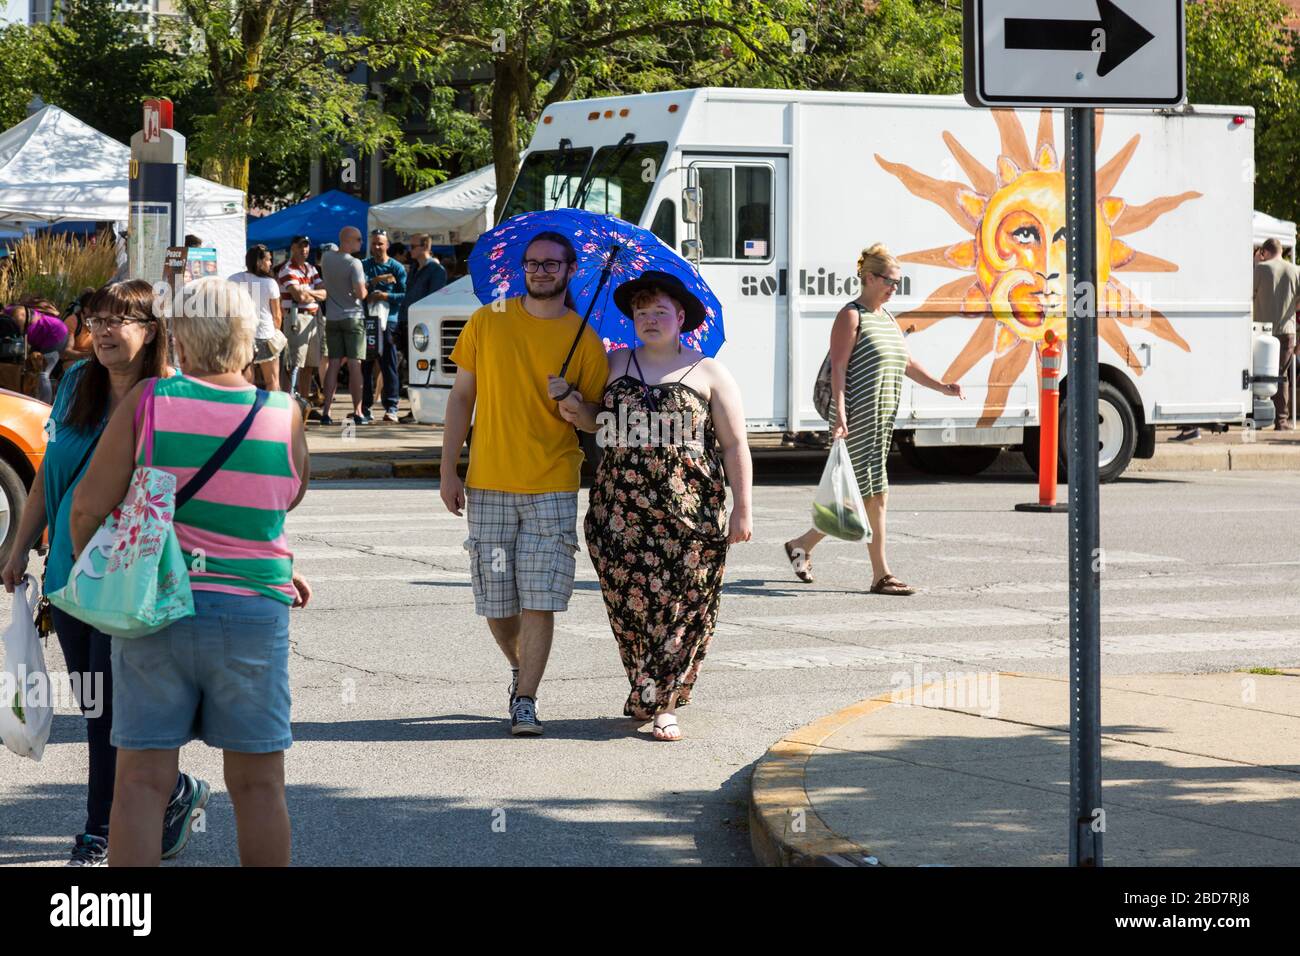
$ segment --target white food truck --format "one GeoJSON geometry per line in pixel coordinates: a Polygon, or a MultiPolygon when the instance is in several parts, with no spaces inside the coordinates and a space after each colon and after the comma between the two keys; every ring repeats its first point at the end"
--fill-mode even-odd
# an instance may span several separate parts
{"type": "MultiPolygon", "coordinates": [[[[932,373],[964,384],[965,402],[906,382],[896,421],[902,452],[928,471],[971,474],[990,464],[1001,448],[1020,446],[1037,467],[1038,369],[1045,331],[1065,335],[1065,212],[1062,111],[973,109],[958,97],[709,88],[552,104],[541,117],[503,214],[575,205],[642,224],[696,264],[723,304],[726,341],[718,355],[742,385],[749,430],[787,432],[827,429],[812,405],[813,385],[837,311],[860,291],[854,265],[862,248],[883,240],[902,263],[903,283],[890,304],[913,355],[932,373]]],[[[1253,237],[1253,112],[1248,108],[1190,106],[1174,110],[1110,110],[1100,113],[1097,162],[1101,468],[1104,481],[1118,476],[1133,457],[1152,456],[1156,424],[1248,424],[1252,416],[1251,241],[1253,237]]],[[[410,307],[409,395],[418,421],[441,422],[455,370],[448,356],[477,300],[466,277],[410,307]]],[[[1062,416],[1069,393],[1068,376],[1062,383],[1062,416]]]]}

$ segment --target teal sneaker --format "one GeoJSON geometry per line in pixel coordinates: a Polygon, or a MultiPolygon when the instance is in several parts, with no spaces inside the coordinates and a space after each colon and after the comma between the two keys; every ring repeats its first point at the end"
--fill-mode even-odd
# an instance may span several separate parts
{"type": "Polygon", "coordinates": [[[171,859],[178,855],[185,847],[192,831],[194,816],[205,807],[210,795],[210,787],[208,782],[182,772],[183,786],[180,793],[172,798],[165,810],[162,843],[162,859],[171,859]]]}

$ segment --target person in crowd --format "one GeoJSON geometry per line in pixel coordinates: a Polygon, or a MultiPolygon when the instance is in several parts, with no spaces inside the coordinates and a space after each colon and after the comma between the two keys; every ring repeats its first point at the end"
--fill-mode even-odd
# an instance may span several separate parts
{"type": "Polygon", "coordinates": [[[323,364],[324,326],[320,312],[326,293],[318,271],[310,261],[311,241],[307,235],[299,235],[292,238],[289,258],[280,268],[277,276],[281,291],[281,313],[288,317],[285,326],[287,339],[286,362],[289,372],[289,389],[311,403],[319,405],[321,401],[318,374],[323,364]]]}
{"type": "MultiPolygon", "coordinates": [[[[432,255],[432,237],[426,233],[419,233],[411,236],[410,248],[411,262],[406,291],[400,307],[398,321],[393,338],[400,354],[407,357],[407,366],[409,370],[409,328],[408,315],[410,306],[442,288],[447,283],[447,272],[432,255]]],[[[401,420],[409,423],[414,421],[414,414],[408,412],[401,420]]]]}
{"type": "MultiPolygon", "coordinates": [[[[868,548],[873,571],[872,594],[911,596],[917,590],[891,574],[886,555],[886,506],[888,487],[886,465],[904,377],[943,394],[965,399],[960,383],[944,383],[932,376],[912,357],[895,319],[884,307],[902,281],[898,261],[881,242],[861,252],[856,268],[862,284],[859,296],[839,310],[831,331],[832,407],[836,416],[831,428],[831,439],[845,438],[872,535],[868,548]]],[[[803,582],[812,582],[812,549],[826,536],[812,527],[800,537],[785,543],[785,551],[796,576],[803,582]]]]}
{"type": "Polygon", "coordinates": [[[574,428],[562,417],[548,390],[548,375],[561,368],[575,338],[579,336],[569,369],[581,394],[598,395],[608,376],[608,363],[599,337],[566,305],[569,279],[574,275],[576,257],[571,240],[555,232],[541,232],[530,241],[522,258],[527,293],[505,300],[503,311],[489,304],[474,311],[460,334],[450,357],[458,369],[446,410],[439,495],[454,515],[467,514],[469,559],[476,614],[488,619],[489,629],[513,670],[509,694],[511,733],[534,737],[544,730],[537,713],[537,693],[551,649],[555,613],[566,610],[574,584],[578,490],[582,455],[574,428]],[[475,424],[467,477],[463,485],[456,466],[473,416],[475,424]]]}
{"type": "Polygon", "coordinates": [[[591,403],[553,376],[550,392],[565,420],[597,436],[603,452],[591,491],[585,526],[588,548],[630,686],[622,713],[638,720],[651,720],[654,739],[673,742],[682,738],[675,711],[689,702],[716,626],[728,545],[750,540],[752,532],[752,469],[740,389],[724,365],[682,345],[682,338],[705,321],[705,307],[675,276],[651,271],[616,288],[613,301],[634,323],[640,346],[616,354],[603,395],[591,403]],[[732,486],[733,508],[727,516],[726,483],[732,486]],[[621,433],[621,422],[646,423],[639,435],[635,423],[621,433]]]}
{"type": "Polygon", "coordinates": [[[256,244],[246,251],[246,270],[232,275],[228,280],[244,286],[257,306],[259,319],[253,363],[253,368],[259,386],[271,390],[281,389],[280,354],[287,340],[282,331],[283,323],[280,285],[272,270],[272,252],[264,244],[256,244]]]}
{"type": "MultiPolygon", "coordinates": [[[[43,531],[50,531],[42,589],[47,593],[64,587],[80,550],[73,543],[70,529],[74,497],[110,417],[143,380],[168,376],[166,321],[155,314],[153,287],[142,279],[109,284],[95,291],[85,305],[86,321],[93,335],[92,356],[68,368],[49,419],[50,441],[32,487],[3,576],[4,588],[11,593],[26,571],[30,550],[36,546],[43,531]]],[[[101,866],[107,862],[117,756],[111,737],[114,725],[114,676],[110,637],[56,608],[51,608],[54,627],[69,673],[78,674],[79,705],[85,720],[89,754],[84,831],[75,838],[69,866],[101,866]]],[[[155,821],[163,828],[152,849],[164,859],[176,856],[189,840],[194,812],[206,804],[211,788],[205,781],[177,769],[173,763],[169,778],[160,783],[168,796],[155,821]]]]}
{"type": "Polygon", "coordinates": [[[360,251],[362,236],[357,228],[349,226],[340,230],[338,246],[325,252],[321,257],[320,270],[327,296],[325,300],[325,325],[328,362],[322,412],[320,423],[324,426],[334,425],[330,410],[337,387],[340,367],[347,361],[348,388],[353,407],[351,419],[354,424],[363,424],[361,363],[366,353],[364,307],[368,294],[363,265],[355,254],[360,251]]]}
{"type": "Polygon", "coordinates": [[[1260,260],[1254,265],[1253,292],[1254,321],[1271,324],[1273,336],[1278,340],[1280,349],[1279,375],[1283,377],[1274,396],[1276,430],[1291,430],[1292,358],[1296,353],[1297,309],[1300,304],[1300,268],[1283,257],[1281,242],[1271,237],[1262,244],[1260,260]]]}
{"type": "Polygon", "coordinates": [[[375,228],[370,235],[370,255],[362,263],[368,293],[367,300],[368,322],[373,325],[374,347],[374,358],[367,356],[362,367],[363,393],[362,397],[363,423],[371,424],[371,411],[376,389],[374,377],[379,372],[385,422],[398,422],[397,412],[400,399],[400,386],[397,338],[400,311],[407,293],[407,271],[400,262],[388,255],[389,239],[385,230],[375,228]]]}
{"type": "Polygon", "coordinates": [[[291,745],[288,608],[307,605],[311,592],[306,582],[292,571],[293,558],[285,533],[285,515],[301,502],[309,484],[309,461],[302,419],[287,392],[265,392],[248,384],[242,372],[252,360],[260,315],[245,286],[213,277],[188,285],[186,307],[174,319],[174,339],[182,375],[142,382],[130,390],[113,413],[73,499],[70,529],[74,551],[84,547],[107,515],[125,498],[141,442],[151,436],[151,466],[174,474],[180,487],[204,464],[193,454],[247,427],[232,455],[215,459],[216,470],[174,515],[173,526],[183,554],[203,556],[189,565],[195,613],[145,637],[112,640],[115,715],[111,741],[118,749],[117,782],[111,818],[110,866],[157,865],[161,814],[175,773],[179,749],[195,738],[223,751],[225,782],[234,806],[240,861],[245,865],[289,865],[290,824],[285,795],[285,750],[291,745]]]}
{"type": "Polygon", "coordinates": [[[389,251],[389,255],[400,264],[409,272],[410,264],[410,256],[409,249],[406,243],[398,241],[390,244],[389,251]]]}
{"type": "Polygon", "coordinates": [[[59,363],[63,351],[69,340],[68,326],[58,316],[58,309],[48,301],[37,297],[28,297],[11,310],[11,318],[20,331],[25,335],[30,351],[35,354],[33,361],[37,367],[38,377],[35,398],[52,405],[54,394],[52,376],[59,363]]]}
{"type": "Polygon", "coordinates": [[[97,223],[96,234],[90,241],[95,244],[105,243],[111,245],[115,251],[115,271],[110,281],[122,281],[129,278],[129,258],[125,231],[120,236],[116,232],[115,222],[109,221],[102,221],[97,223]]]}
{"type": "Polygon", "coordinates": [[[86,320],[86,306],[96,290],[87,288],[65,311],[62,318],[68,330],[68,339],[61,356],[61,367],[68,369],[77,362],[89,358],[93,353],[93,334],[86,320]]]}

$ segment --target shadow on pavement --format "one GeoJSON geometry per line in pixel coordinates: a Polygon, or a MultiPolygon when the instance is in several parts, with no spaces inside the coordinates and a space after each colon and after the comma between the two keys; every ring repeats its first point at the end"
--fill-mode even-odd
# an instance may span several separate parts
{"type": "MultiPolygon", "coordinates": [[[[817,814],[832,828],[890,865],[1065,865],[1068,845],[1069,734],[1023,725],[997,736],[878,733],[838,740],[835,734],[807,762],[806,786],[817,814]]],[[[1174,732],[1165,727],[1110,725],[1103,726],[1104,860],[1108,866],[1251,866],[1300,864],[1300,838],[1293,823],[1300,818],[1300,765],[1256,766],[1171,750],[1159,751],[1160,743],[1140,744],[1110,739],[1174,732]]]]}

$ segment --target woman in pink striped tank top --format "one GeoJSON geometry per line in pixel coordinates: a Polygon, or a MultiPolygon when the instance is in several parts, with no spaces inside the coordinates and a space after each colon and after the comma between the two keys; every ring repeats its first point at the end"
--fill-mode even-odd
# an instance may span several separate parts
{"type": "Polygon", "coordinates": [[[186,286],[183,312],[172,320],[182,375],[142,382],[123,401],[111,419],[74,499],[71,527],[75,554],[79,553],[107,514],[123,500],[135,465],[143,462],[176,475],[178,491],[192,481],[197,490],[176,512],[173,526],[188,561],[196,614],[144,638],[112,640],[114,726],[111,741],[118,749],[118,771],[110,822],[109,865],[156,865],[159,861],[161,810],[174,785],[179,748],[195,738],[224,751],[226,784],[235,808],[241,862],[246,865],[288,865],[290,856],[290,827],[284,787],[284,752],[291,744],[288,663],[288,608],[306,605],[311,588],[295,573],[285,531],[285,515],[300,503],[308,487],[308,454],[301,416],[286,392],[262,392],[246,383],[243,373],[253,359],[257,311],[247,292],[225,279],[206,278],[186,286]],[[147,411],[152,414],[152,435],[140,425],[147,411]]]}

